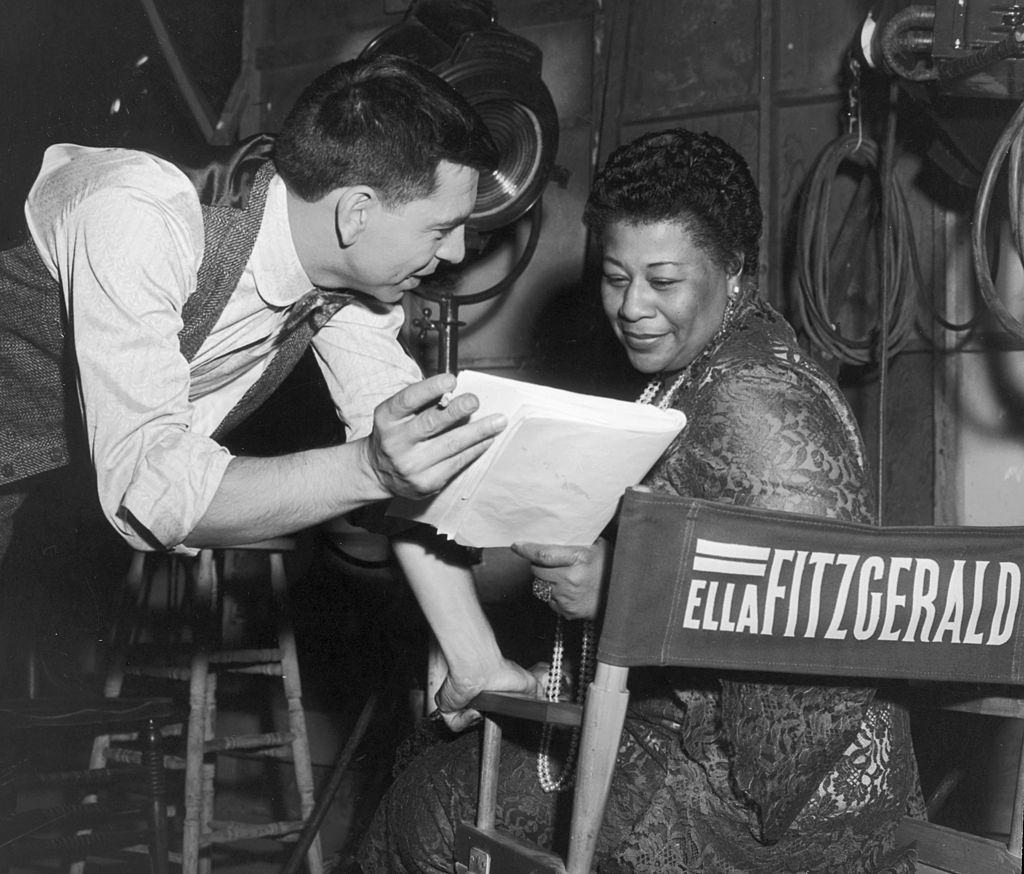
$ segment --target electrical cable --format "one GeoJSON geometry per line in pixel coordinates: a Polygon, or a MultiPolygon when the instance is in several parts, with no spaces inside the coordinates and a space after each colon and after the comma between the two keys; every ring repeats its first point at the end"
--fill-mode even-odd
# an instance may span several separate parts
{"type": "Polygon", "coordinates": [[[938,70],[934,67],[923,67],[916,65],[912,68],[906,67],[899,58],[900,52],[923,53],[932,49],[935,12],[934,6],[911,5],[894,15],[886,24],[880,36],[879,45],[886,65],[897,77],[916,82],[931,81],[938,78],[938,70]],[[922,29],[918,31],[913,31],[914,26],[922,29]]]}
{"type": "MultiPolygon", "coordinates": [[[[837,138],[822,151],[809,175],[799,212],[797,248],[797,271],[800,293],[797,297],[798,314],[809,339],[824,352],[842,362],[855,365],[866,365],[896,354],[904,347],[914,331],[916,314],[913,298],[907,293],[911,240],[909,211],[903,190],[894,174],[887,180],[879,179],[879,198],[888,220],[881,230],[881,246],[890,248],[891,257],[883,257],[879,279],[879,302],[885,308],[886,337],[881,342],[876,325],[859,337],[845,336],[829,315],[831,241],[828,227],[833,182],[841,165],[849,161],[879,175],[879,149],[873,140],[851,132],[837,138]]],[[[864,240],[869,236],[871,211],[864,208],[858,216],[847,212],[846,221],[865,221],[864,240]]]]}
{"type": "Polygon", "coordinates": [[[974,74],[996,62],[1019,56],[1024,52],[1024,28],[1017,24],[1002,41],[988,45],[964,57],[938,62],[936,79],[946,80],[964,77],[974,74]]]}
{"type": "MultiPolygon", "coordinates": [[[[934,51],[934,30],[935,12],[933,7],[918,4],[906,7],[888,21],[879,38],[879,44],[886,66],[895,76],[915,82],[946,81],[973,75],[998,62],[1024,56],[1024,24],[1019,13],[1005,17],[1009,31],[1003,39],[965,55],[951,59],[938,59],[930,66],[907,67],[900,55],[920,55],[934,51]]],[[[1017,339],[1024,339],[1024,324],[1012,315],[995,292],[985,245],[987,233],[987,215],[995,182],[1006,153],[1010,154],[1009,177],[1010,223],[1018,254],[1024,253],[1024,229],[1020,220],[1024,181],[1021,177],[1020,166],[1024,151],[1024,120],[1019,109],[997,142],[990,157],[977,195],[971,236],[973,261],[983,301],[1005,330],[1017,339]]],[[[968,331],[975,327],[982,314],[978,312],[965,323],[953,323],[939,314],[925,289],[916,249],[910,247],[911,269],[922,299],[939,325],[950,331],[968,331]]]]}
{"type": "Polygon", "coordinates": [[[909,68],[901,58],[901,54],[925,56],[934,52],[935,7],[917,4],[909,6],[894,15],[886,24],[879,38],[879,45],[886,67],[897,77],[914,82],[945,81],[970,76],[997,62],[1024,55],[1024,25],[1014,24],[1005,38],[996,43],[989,44],[969,54],[950,59],[939,59],[929,66],[918,63],[909,68]]]}
{"type": "Polygon", "coordinates": [[[971,231],[972,256],[980,292],[987,307],[1006,331],[1018,340],[1024,340],[1024,324],[1011,313],[995,290],[986,247],[988,214],[996,181],[1008,152],[1011,158],[1009,173],[1010,223],[1018,254],[1024,253],[1024,237],[1020,219],[1022,184],[1019,164],[1024,147],[1021,140],[1024,135],[1024,104],[1022,102],[1000,135],[986,165],[976,198],[971,231]]]}

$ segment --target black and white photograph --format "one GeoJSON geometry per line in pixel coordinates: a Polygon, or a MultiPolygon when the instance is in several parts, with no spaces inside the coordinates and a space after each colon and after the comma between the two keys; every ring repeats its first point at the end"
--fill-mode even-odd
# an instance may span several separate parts
{"type": "Polygon", "coordinates": [[[0,873],[244,874],[1021,874],[1024,785],[1024,6],[970,0],[8,0],[0,39],[0,647],[0,873]]]}

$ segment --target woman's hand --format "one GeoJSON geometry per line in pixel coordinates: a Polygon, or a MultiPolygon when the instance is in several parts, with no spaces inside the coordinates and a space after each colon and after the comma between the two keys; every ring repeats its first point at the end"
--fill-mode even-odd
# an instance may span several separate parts
{"type": "Polygon", "coordinates": [[[550,583],[552,587],[549,605],[557,613],[568,619],[594,619],[598,615],[608,573],[610,548],[607,540],[599,539],[591,546],[561,546],[530,543],[514,543],[511,548],[519,556],[531,562],[533,575],[537,581],[550,583]]]}
{"type": "Polygon", "coordinates": [[[481,719],[481,715],[477,710],[466,709],[466,705],[482,691],[498,691],[519,693],[534,697],[544,697],[543,679],[539,679],[534,673],[507,659],[502,659],[496,670],[474,677],[457,677],[450,672],[436,695],[435,702],[446,724],[452,731],[461,732],[481,719]]]}

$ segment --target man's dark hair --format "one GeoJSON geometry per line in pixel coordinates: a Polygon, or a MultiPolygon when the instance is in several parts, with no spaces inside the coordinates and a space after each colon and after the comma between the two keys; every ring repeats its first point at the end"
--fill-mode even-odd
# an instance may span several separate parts
{"type": "Polygon", "coordinates": [[[497,168],[498,152],[489,131],[468,102],[443,80],[417,64],[399,57],[383,55],[368,59],[357,59],[339,64],[319,76],[305,88],[285,120],[276,141],[274,161],[278,172],[291,190],[306,201],[315,201],[336,187],[363,184],[373,187],[385,205],[391,207],[430,195],[435,190],[437,165],[443,160],[485,171],[497,168]]]}
{"type": "Polygon", "coordinates": [[[647,224],[664,221],[681,222],[693,236],[695,243],[719,266],[732,272],[742,266],[745,279],[756,281],[763,218],[757,189],[745,160],[723,140],[706,132],[699,134],[681,128],[646,134],[614,151],[593,182],[584,213],[584,224],[600,238],[609,223],[647,224]],[[743,265],[735,263],[739,252],[743,265]]]}

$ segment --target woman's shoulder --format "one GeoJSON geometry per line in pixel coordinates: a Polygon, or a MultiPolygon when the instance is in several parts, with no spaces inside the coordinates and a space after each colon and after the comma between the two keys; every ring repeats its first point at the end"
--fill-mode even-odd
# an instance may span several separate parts
{"type": "Polygon", "coordinates": [[[724,341],[697,382],[697,392],[708,397],[752,393],[765,401],[774,400],[779,392],[789,395],[795,401],[801,398],[806,402],[822,401],[845,408],[845,401],[836,383],[814,358],[801,348],[790,325],[773,307],[758,301],[724,341]]]}

